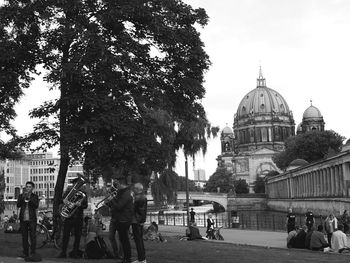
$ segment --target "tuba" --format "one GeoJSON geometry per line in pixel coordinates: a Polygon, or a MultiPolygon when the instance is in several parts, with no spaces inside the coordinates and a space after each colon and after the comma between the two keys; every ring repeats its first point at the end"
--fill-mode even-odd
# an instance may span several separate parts
{"type": "Polygon", "coordinates": [[[80,190],[81,187],[89,181],[84,177],[85,176],[79,174],[78,176],[78,180],[74,185],[73,187],[63,201],[64,204],[60,213],[62,217],[67,218],[71,217],[77,209],[79,207],[78,203],[82,202],[83,199],[87,197],[85,193],[81,191],[80,190]]]}

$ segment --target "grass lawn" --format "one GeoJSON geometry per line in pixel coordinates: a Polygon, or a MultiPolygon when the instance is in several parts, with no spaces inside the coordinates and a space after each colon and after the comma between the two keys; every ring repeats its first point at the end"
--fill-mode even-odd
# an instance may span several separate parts
{"type": "MultiPolygon", "coordinates": [[[[181,241],[174,237],[166,237],[169,242],[161,243],[153,242],[149,241],[145,242],[147,258],[147,262],[153,263],[190,262],[233,262],[246,263],[279,262],[301,263],[306,262],[310,263],[331,262],[350,262],[350,255],[340,255],[323,253],[304,250],[270,249],[261,247],[243,246],[219,242],[199,241],[181,241]]],[[[0,256],[13,257],[17,257],[21,252],[21,234],[5,234],[0,231],[0,256]]],[[[43,259],[55,260],[55,256],[60,252],[50,245],[37,251],[42,255],[43,259]]],[[[66,262],[116,262],[116,260],[100,260],[96,261],[88,260],[77,260],[67,259],[66,262]]],[[[133,259],[136,259],[136,252],[134,242],[131,240],[133,259]]]]}

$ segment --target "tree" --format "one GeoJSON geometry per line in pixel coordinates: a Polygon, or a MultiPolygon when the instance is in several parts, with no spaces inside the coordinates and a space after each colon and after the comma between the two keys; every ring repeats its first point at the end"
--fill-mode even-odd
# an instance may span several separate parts
{"type": "MultiPolygon", "coordinates": [[[[160,173],[159,177],[157,176],[152,184],[151,188],[152,196],[153,194],[153,199],[156,204],[162,204],[165,200],[169,203],[175,203],[176,199],[176,195],[177,191],[186,191],[186,178],[182,176],[179,176],[176,172],[171,169],[166,169],[160,173]]],[[[199,189],[192,180],[188,180],[189,191],[199,191],[199,189]]]]}
{"type": "MultiPolygon", "coordinates": [[[[54,212],[57,213],[58,203],[61,197],[68,166],[72,160],[85,159],[84,168],[89,169],[96,167],[102,170],[109,165],[121,172],[123,176],[137,176],[141,170],[147,176],[153,171],[158,172],[175,164],[176,150],[183,147],[186,153],[194,153],[199,149],[206,150],[206,142],[203,136],[209,127],[201,101],[204,96],[203,75],[210,63],[195,25],[205,26],[209,18],[203,9],[195,9],[179,0],[161,0],[145,1],[141,0],[100,1],[74,0],[26,1],[8,1],[1,9],[1,32],[9,32],[0,36],[8,45],[8,50],[17,47],[32,56],[31,63],[15,64],[13,72],[22,67],[25,74],[28,70],[34,72],[37,65],[42,65],[46,71],[45,79],[51,88],[59,89],[61,95],[57,100],[47,101],[40,107],[33,110],[30,116],[41,119],[31,135],[26,138],[28,142],[42,140],[41,148],[45,149],[59,144],[61,160],[55,189],[54,212]],[[15,41],[21,35],[27,42],[15,41]],[[188,135],[184,141],[184,131],[191,131],[188,135]]],[[[4,77],[9,77],[10,70],[4,77]]]]}
{"type": "Polygon", "coordinates": [[[210,176],[208,181],[205,186],[204,189],[205,192],[217,192],[218,188],[220,188],[220,192],[224,193],[228,193],[231,188],[232,190],[232,182],[233,174],[227,171],[227,169],[223,167],[218,167],[214,174],[210,176]]]}
{"type": "Polygon", "coordinates": [[[258,177],[256,181],[255,182],[253,189],[255,193],[265,193],[265,179],[261,177],[258,177]]]}
{"type": "Polygon", "coordinates": [[[5,171],[3,170],[1,171],[0,172],[0,214],[2,214],[4,212],[5,208],[4,192],[6,188],[5,175],[5,171]]]}
{"type": "Polygon", "coordinates": [[[285,150],[282,152],[274,156],[273,160],[280,169],[284,170],[289,166],[290,162],[296,159],[303,159],[311,163],[322,159],[326,157],[329,151],[337,153],[341,151],[342,143],[345,138],[333,131],[329,130],[330,131],[312,131],[301,134],[288,138],[285,142],[285,150]]]}
{"type": "Polygon", "coordinates": [[[238,194],[244,194],[249,193],[249,186],[245,179],[241,179],[237,180],[234,180],[233,183],[235,187],[235,192],[238,194]]]}

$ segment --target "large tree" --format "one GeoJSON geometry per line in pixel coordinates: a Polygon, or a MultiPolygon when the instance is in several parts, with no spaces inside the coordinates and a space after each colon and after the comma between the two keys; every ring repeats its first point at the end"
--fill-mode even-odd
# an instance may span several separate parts
{"type": "MultiPolygon", "coordinates": [[[[167,167],[174,165],[177,150],[184,147],[186,154],[192,154],[199,149],[206,149],[206,144],[204,135],[209,127],[201,101],[204,96],[203,75],[210,63],[195,25],[203,26],[209,21],[204,9],[195,9],[179,0],[104,0],[100,1],[82,0],[34,0],[30,1],[10,0],[0,10],[0,28],[2,41],[7,41],[9,50],[15,47],[32,55],[31,64],[15,65],[13,71],[20,67],[26,72],[35,70],[35,65],[43,65],[46,73],[45,78],[50,88],[59,89],[61,95],[57,100],[47,101],[40,107],[32,111],[31,116],[42,119],[29,137],[29,141],[39,140],[43,142],[42,147],[51,147],[59,144],[61,160],[55,190],[54,210],[57,211],[58,202],[62,195],[65,177],[69,163],[74,159],[85,159],[85,168],[90,169],[97,168],[102,170],[110,166],[126,176],[137,176],[141,172],[147,176],[152,171],[160,171],[167,167]],[[14,42],[18,36],[30,39],[30,44],[23,45],[21,41],[14,42]]],[[[2,60],[1,65],[8,62],[2,60]]]]}
{"type": "Polygon", "coordinates": [[[341,152],[342,144],[344,137],[333,131],[329,130],[330,131],[312,131],[301,134],[288,138],[285,142],[285,150],[282,152],[274,156],[273,159],[276,164],[280,169],[285,170],[292,161],[296,159],[303,159],[311,163],[320,160],[325,157],[331,152],[341,152]]]}
{"type": "Polygon", "coordinates": [[[218,188],[220,189],[220,192],[227,193],[232,189],[234,188],[233,185],[233,174],[230,172],[224,167],[218,167],[216,171],[209,178],[209,179],[204,188],[204,191],[209,192],[217,192],[218,188]]]}

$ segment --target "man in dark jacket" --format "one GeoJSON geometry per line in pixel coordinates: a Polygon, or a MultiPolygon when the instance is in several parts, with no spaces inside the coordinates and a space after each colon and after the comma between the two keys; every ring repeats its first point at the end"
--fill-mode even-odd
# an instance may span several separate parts
{"type": "Polygon", "coordinates": [[[111,215],[112,217],[111,224],[114,224],[118,232],[120,241],[122,244],[124,256],[123,262],[127,263],[131,261],[131,249],[129,237],[129,230],[132,220],[134,213],[133,197],[130,189],[127,185],[125,180],[121,180],[117,186],[118,190],[117,196],[106,200],[105,204],[111,208],[111,215]]]}
{"type": "Polygon", "coordinates": [[[147,200],[143,192],[143,185],[140,183],[136,183],[133,190],[134,196],[134,215],[132,223],[132,227],[134,239],[137,251],[138,257],[138,262],[146,263],[145,255],[145,251],[143,239],[143,227],[145,220],[146,222],[147,206],[147,200]]]}
{"type": "Polygon", "coordinates": [[[292,247],[294,248],[298,248],[303,249],[307,247],[305,247],[305,243],[307,232],[307,226],[303,224],[302,229],[300,229],[298,233],[294,238],[291,244],[292,247]]]}
{"type": "MultiPolygon", "coordinates": [[[[74,241],[73,250],[69,253],[69,257],[76,258],[82,258],[83,252],[79,249],[82,232],[83,222],[84,224],[83,215],[83,210],[87,208],[88,206],[87,198],[85,197],[75,204],[78,207],[70,217],[64,219],[63,227],[62,250],[58,257],[59,258],[67,258],[67,250],[72,229],[74,229],[74,241]]],[[[72,188],[73,187],[68,187],[63,196],[62,204],[64,200],[67,195],[68,195],[72,188]]],[[[78,178],[77,178],[72,181],[73,185],[77,182],[78,178]]],[[[80,189],[84,194],[84,192],[80,189]]]]}
{"type": "Polygon", "coordinates": [[[31,245],[31,254],[34,255],[36,247],[36,226],[37,220],[36,211],[39,205],[39,200],[38,196],[32,192],[34,188],[34,183],[30,181],[26,182],[25,192],[19,195],[17,202],[17,207],[20,208],[20,213],[19,217],[22,236],[23,256],[28,259],[29,253],[28,233],[29,233],[31,245]]]}

